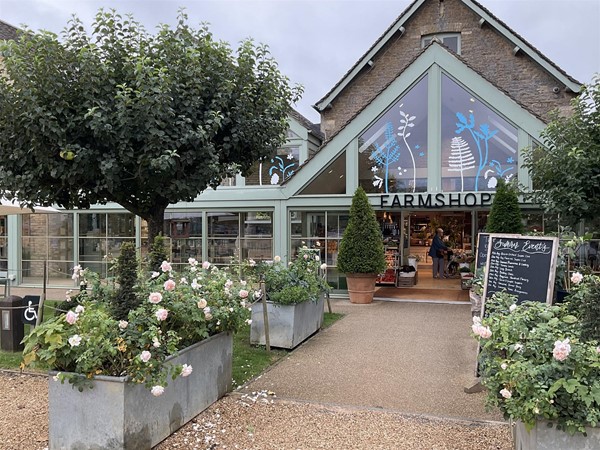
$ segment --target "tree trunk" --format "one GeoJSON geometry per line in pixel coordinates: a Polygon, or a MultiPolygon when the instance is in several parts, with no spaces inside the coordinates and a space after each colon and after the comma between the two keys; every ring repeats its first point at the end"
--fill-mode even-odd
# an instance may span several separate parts
{"type": "Polygon", "coordinates": [[[153,242],[155,237],[163,233],[164,221],[164,214],[167,206],[157,206],[154,210],[148,211],[148,215],[146,217],[140,216],[147,221],[148,229],[148,239],[146,243],[148,250],[153,242]]]}

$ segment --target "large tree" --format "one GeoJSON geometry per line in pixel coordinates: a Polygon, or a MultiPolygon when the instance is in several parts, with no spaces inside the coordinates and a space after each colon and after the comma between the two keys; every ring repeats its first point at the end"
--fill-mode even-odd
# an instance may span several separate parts
{"type": "Polygon", "coordinates": [[[273,154],[285,140],[289,107],[301,94],[301,87],[290,87],[288,78],[281,74],[265,46],[253,44],[251,40],[243,41],[235,53],[226,43],[215,40],[205,25],[197,29],[191,27],[185,14],[181,13],[174,28],[162,24],[153,35],[130,17],[100,10],[88,35],[80,19],[73,18],[60,37],[52,33],[24,31],[18,40],[3,43],[0,48],[5,73],[0,76],[0,194],[26,202],[47,205],[55,203],[66,208],[88,208],[92,205],[115,202],[149,222],[149,243],[162,230],[165,207],[179,201],[191,201],[209,186],[216,187],[224,177],[247,172],[255,161],[273,154]]]}
{"type": "Polygon", "coordinates": [[[580,95],[572,101],[572,114],[565,116],[555,112],[550,123],[542,133],[545,146],[529,149],[525,155],[525,166],[531,175],[534,191],[531,196],[534,201],[542,206],[547,212],[559,213],[569,221],[597,218],[600,211],[600,76],[596,76],[592,84],[584,86],[580,95]]]}

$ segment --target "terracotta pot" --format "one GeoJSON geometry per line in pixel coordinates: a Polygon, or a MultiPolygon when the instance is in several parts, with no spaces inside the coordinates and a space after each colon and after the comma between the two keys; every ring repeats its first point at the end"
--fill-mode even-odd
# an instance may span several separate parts
{"type": "Polygon", "coordinates": [[[375,282],[378,274],[368,274],[356,273],[354,274],[347,274],[346,277],[347,281],[349,298],[351,303],[362,304],[372,303],[375,289],[375,282]]]}

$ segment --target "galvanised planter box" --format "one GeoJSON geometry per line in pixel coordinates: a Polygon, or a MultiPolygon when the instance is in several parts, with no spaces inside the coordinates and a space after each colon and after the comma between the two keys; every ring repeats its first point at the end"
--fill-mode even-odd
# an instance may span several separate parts
{"type": "Polygon", "coordinates": [[[232,377],[232,334],[221,333],[180,351],[179,355],[168,359],[172,364],[192,364],[193,371],[190,376],[169,381],[162,396],[154,397],[144,385],[128,382],[126,377],[99,376],[94,378],[93,390],[86,388],[81,393],[69,383],[62,384],[49,378],[49,450],[114,450],[118,449],[135,450],[147,450],[156,445],[197,415],[230,390],[232,377]]]}
{"type": "Polygon", "coordinates": [[[533,429],[528,433],[523,423],[519,421],[515,422],[514,437],[515,450],[595,450],[600,449],[600,428],[586,427],[587,437],[580,433],[574,435],[570,435],[563,431],[557,430],[555,427],[549,428],[546,421],[541,420],[537,422],[533,429]]]}
{"type": "MultiPolygon", "coordinates": [[[[309,301],[292,305],[283,305],[267,302],[269,329],[270,345],[276,347],[290,349],[294,348],[320,329],[323,323],[324,309],[324,297],[322,294],[317,302],[309,301]]],[[[259,302],[252,307],[252,318],[250,343],[265,345],[265,332],[264,325],[263,304],[259,302]]]]}

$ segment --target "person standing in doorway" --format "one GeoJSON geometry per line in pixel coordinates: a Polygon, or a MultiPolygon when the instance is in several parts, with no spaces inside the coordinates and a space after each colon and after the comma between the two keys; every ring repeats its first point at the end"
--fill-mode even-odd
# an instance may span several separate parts
{"type": "Polygon", "coordinates": [[[433,278],[444,278],[444,257],[448,250],[448,247],[445,246],[442,239],[443,237],[443,228],[438,228],[432,242],[430,249],[428,253],[431,257],[433,261],[433,278]]]}

